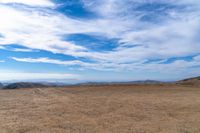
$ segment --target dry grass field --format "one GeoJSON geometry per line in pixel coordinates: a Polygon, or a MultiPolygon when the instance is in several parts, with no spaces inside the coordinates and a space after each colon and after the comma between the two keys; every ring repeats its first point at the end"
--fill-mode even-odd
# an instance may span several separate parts
{"type": "Polygon", "coordinates": [[[200,87],[185,86],[177,85],[106,85],[104,86],[86,86],[57,88],[45,88],[6,90],[0,90],[0,133],[200,133],[200,87]]]}

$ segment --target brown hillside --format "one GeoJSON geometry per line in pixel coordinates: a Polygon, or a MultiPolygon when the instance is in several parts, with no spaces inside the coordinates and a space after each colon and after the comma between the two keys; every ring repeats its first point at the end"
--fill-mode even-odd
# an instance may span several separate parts
{"type": "Polygon", "coordinates": [[[190,78],[182,80],[177,82],[179,84],[185,85],[196,86],[200,86],[200,77],[196,77],[194,78],[190,78]]]}

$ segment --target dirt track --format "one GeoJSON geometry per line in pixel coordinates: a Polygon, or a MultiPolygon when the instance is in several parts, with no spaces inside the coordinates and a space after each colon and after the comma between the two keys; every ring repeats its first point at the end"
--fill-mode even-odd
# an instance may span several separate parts
{"type": "Polygon", "coordinates": [[[111,86],[87,86],[79,87],[57,88],[30,89],[8,90],[0,90],[0,132],[3,133],[155,133],[159,132],[166,133],[200,133],[200,87],[192,87],[168,85],[113,85],[111,86]]]}

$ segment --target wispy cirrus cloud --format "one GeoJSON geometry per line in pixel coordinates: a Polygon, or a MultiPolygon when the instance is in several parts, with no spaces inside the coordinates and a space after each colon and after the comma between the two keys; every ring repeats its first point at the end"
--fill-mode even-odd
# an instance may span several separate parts
{"type": "Polygon", "coordinates": [[[31,52],[35,51],[31,49],[19,48],[14,48],[16,49],[12,49],[11,51],[20,52],[31,52]]]}
{"type": "MultiPolygon", "coordinates": [[[[9,44],[16,44],[21,45],[30,49],[35,49],[48,51],[53,53],[57,53],[74,57],[79,59],[71,61],[54,60],[47,57],[45,58],[21,58],[13,57],[13,59],[17,61],[35,63],[35,62],[46,63],[69,66],[78,65],[81,67],[86,68],[102,70],[120,70],[127,69],[132,71],[137,70],[151,70],[156,67],[161,69],[166,68],[173,68],[177,70],[181,68],[186,69],[193,66],[199,66],[195,56],[190,62],[184,59],[164,64],[158,62],[150,63],[143,63],[153,60],[168,60],[172,58],[188,57],[198,55],[200,52],[199,42],[200,12],[200,3],[196,0],[179,0],[181,1],[171,0],[168,1],[164,0],[159,1],[155,0],[144,0],[140,1],[134,0],[125,0],[121,1],[117,0],[96,0],[92,1],[88,0],[81,0],[81,3],[84,9],[95,14],[95,18],[81,18],[69,16],[63,12],[56,10],[63,4],[45,0],[34,1],[16,0],[5,0],[0,2],[0,13],[7,13],[1,15],[0,28],[0,46],[2,47],[9,44]],[[80,44],[75,40],[68,40],[67,37],[74,34],[79,34],[91,36],[99,36],[108,40],[117,40],[114,48],[104,51],[96,49],[95,50],[88,48],[88,44],[80,44]],[[6,4],[4,3],[13,3],[24,4],[15,6],[6,4]],[[50,8],[41,8],[43,7],[52,7],[50,8]],[[87,60],[81,60],[80,58],[83,58],[87,60]],[[90,61],[96,62],[91,64],[90,61]]],[[[92,42],[90,47],[100,42],[92,42]]],[[[99,45],[105,45],[101,41],[99,45]]],[[[19,49],[16,51],[23,51],[19,49]]],[[[105,44],[109,46],[110,44],[105,44]]]]}
{"type": "Polygon", "coordinates": [[[84,62],[78,61],[79,60],[65,61],[58,60],[52,59],[47,58],[49,57],[39,58],[21,58],[11,57],[11,59],[22,62],[38,63],[48,63],[60,65],[64,65],[68,66],[79,65],[84,64],[84,62]]]}
{"type": "Polygon", "coordinates": [[[79,75],[71,74],[55,73],[39,73],[23,72],[1,72],[0,75],[0,80],[3,81],[21,80],[32,81],[36,80],[40,80],[45,81],[45,80],[49,81],[52,80],[56,81],[61,80],[70,80],[75,79],[73,80],[77,80],[81,77],[79,75]]]}
{"type": "Polygon", "coordinates": [[[0,46],[0,50],[1,48],[2,50],[6,48],[2,46],[0,46]]]}
{"type": "Polygon", "coordinates": [[[12,5],[14,3],[19,4],[23,4],[31,6],[36,6],[49,7],[53,7],[54,5],[54,3],[48,0],[0,0],[0,3],[7,4],[11,3],[12,5]]]}
{"type": "Polygon", "coordinates": [[[21,58],[11,57],[13,60],[21,62],[38,63],[47,63],[60,65],[69,66],[79,66],[85,69],[104,70],[110,70],[121,71],[125,70],[132,71],[150,71],[163,72],[161,71],[166,70],[169,72],[180,72],[187,69],[200,66],[200,57],[199,55],[191,58],[192,59],[187,61],[183,59],[177,59],[171,62],[167,61],[169,60],[165,60],[153,61],[148,63],[144,61],[131,63],[115,63],[109,62],[111,63],[106,62],[102,63],[96,62],[98,63],[87,63],[77,60],[70,61],[66,61],[55,59],[49,59],[48,57],[42,58],[21,58]]]}
{"type": "MultiPolygon", "coordinates": [[[[195,40],[195,37],[198,32],[196,30],[199,25],[199,18],[191,14],[199,15],[199,12],[181,13],[173,9],[169,9],[168,14],[175,11],[177,18],[181,17],[180,21],[169,18],[164,19],[162,24],[152,24],[150,20],[146,22],[141,21],[141,15],[146,11],[139,11],[139,17],[133,12],[137,9],[130,10],[127,2],[118,2],[114,0],[111,0],[106,2],[100,2],[108,7],[110,11],[103,10],[99,10],[95,8],[97,12],[106,11],[105,17],[94,20],[78,20],[72,19],[57,12],[51,11],[41,11],[34,9],[29,12],[28,10],[18,9],[6,6],[2,6],[0,12],[7,12],[11,14],[10,17],[4,16],[1,22],[1,32],[5,37],[1,39],[1,44],[19,43],[21,45],[31,48],[46,50],[56,53],[60,53],[74,56],[85,57],[96,60],[104,60],[113,61],[113,58],[117,56],[122,60],[129,60],[129,56],[133,59],[138,60],[160,56],[161,57],[166,58],[174,56],[181,56],[187,54],[199,53],[198,41],[195,40]],[[79,46],[74,43],[65,41],[62,39],[62,35],[73,34],[75,33],[90,34],[97,34],[104,35],[111,38],[119,38],[119,43],[118,41],[119,48],[113,51],[103,53],[96,51],[89,51],[83,46],[79,46]],[[118,7],[122,7],[120,3],[127,4],[124,10],[115,12],[118,7]],[[125,12],[128,13],[119,18],[117,15],[125,12]],[[133,48],[126,47],[128,46],[136,45],[136,44],[140,46],[133,48]],[[172,48],[176,44],[177,49],[172,48]],[[136,17],[136,19],[131,19],[132,17],[136,17]],[[184,41],[181,39],[184,38],[184,41]]],[[[147,4],[144,2],[138,2],[141,4],[147,4]]],[[[134,1],[132,1],[134,6],[134,1]]]]}

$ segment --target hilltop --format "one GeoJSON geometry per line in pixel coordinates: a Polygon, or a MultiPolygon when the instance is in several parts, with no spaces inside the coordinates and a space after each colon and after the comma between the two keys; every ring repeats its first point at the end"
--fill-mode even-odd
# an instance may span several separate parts
{"type": "Polygon", "coordinates": [[[176,83],[183,85],[190,85],[194,86],[192,85],[196,86],[200,86],[200,75],[199,77],[189,78],[182,80],[181,80],[176,83]]]}

